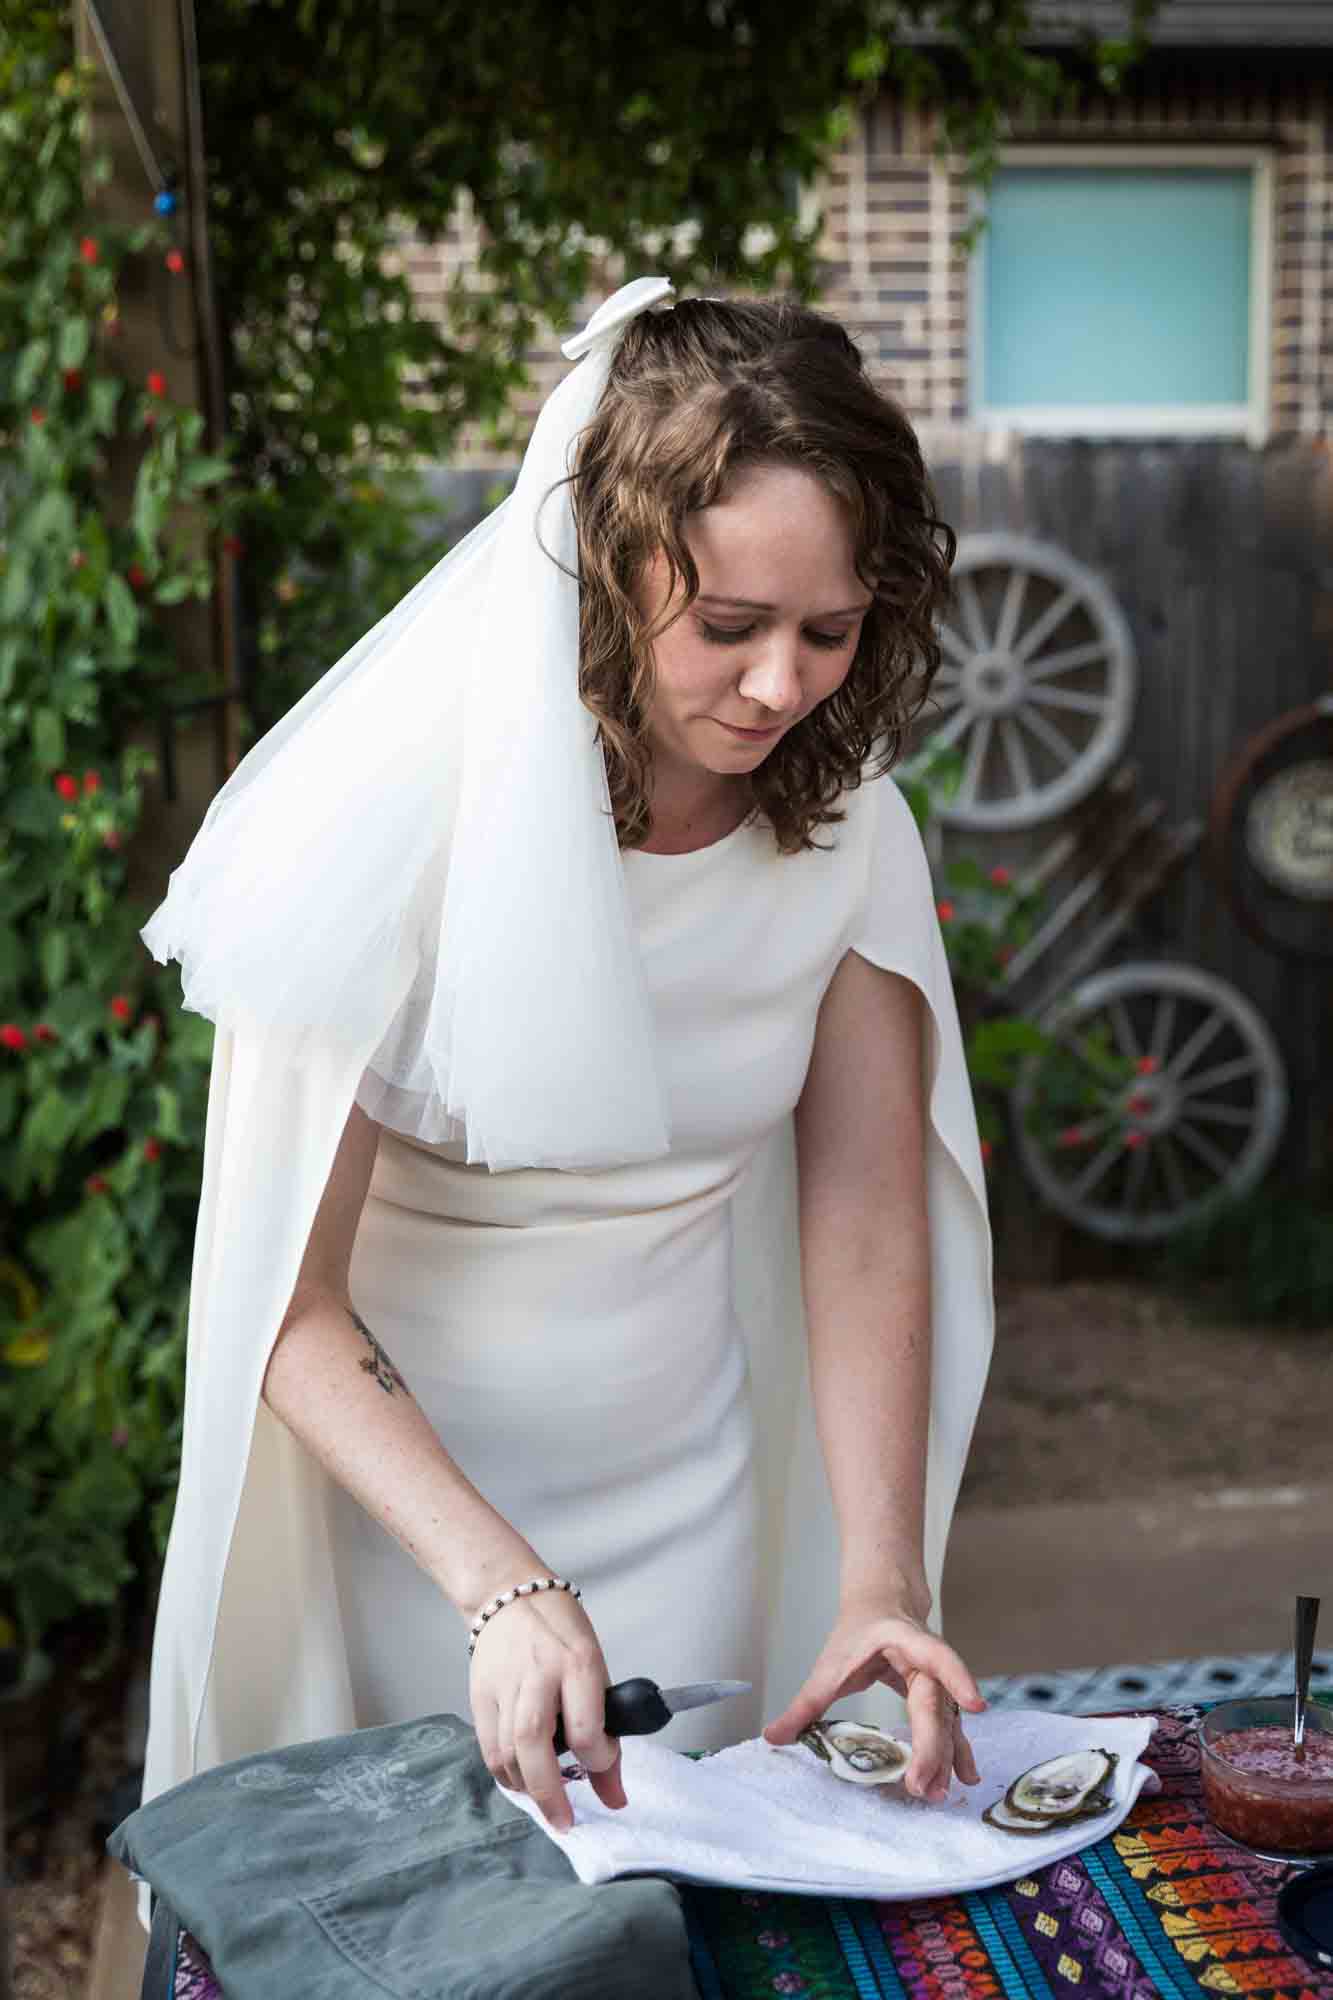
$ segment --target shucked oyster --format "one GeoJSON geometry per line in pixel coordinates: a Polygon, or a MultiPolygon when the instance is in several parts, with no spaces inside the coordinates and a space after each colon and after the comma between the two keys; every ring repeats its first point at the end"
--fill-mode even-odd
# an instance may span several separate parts
{"type": "Polygon", "coordinates": [[[801,1735],[800,1740],[830,1766],[834,1775],[851,1783],[864,1786],[881,1786],[897,1783],[905,1775],[910,1759],[910,1750],[895,1738],[869,1724],[828,1718],[809,1726],[801,1735]]]}
{"type": "Polygon", "coordinates": [[[1038,1834],[1053,1828],[1104,1814],[1112,1805],[1110,1786],[1118,1760],[1116,1754],[1099,1749],[1066,1754],[1035,1766],[1013,1782],[1002,1799],[995,1801],[982,1816],[988,1823],[1003,1830],[1023,1834],[1038,1834]]]}
{"type": "Polygon", "coordinates": [[[1011,1812],[1021,1817],[1058,1821],[1076,1815],[1086,1807],[1090,1798],[1102,1789],[1112,1776],[1118,1760],[1116,1755],[1100,1749],[1068,1753],[1035,1766],[1015,1780],[1006,1792],[1004,1802],[1011,1812]]]}

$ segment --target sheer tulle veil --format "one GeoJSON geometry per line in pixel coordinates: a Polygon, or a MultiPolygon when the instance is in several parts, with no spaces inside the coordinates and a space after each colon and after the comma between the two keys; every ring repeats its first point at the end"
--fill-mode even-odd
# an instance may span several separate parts
{"type": "Polygon", "coordinates": [[[621,288],[563,348],[577,364],[543,405],[512,494],[343,657],[247,755],[217,796],[142,938],[158,960],[180,959],[184,1004],[220,1023],[277,1036],[297,1061],[316,1043],[353,1047],[382,1034],[360,1093],[364,1107],[395,1128],[430,1141],[465,1137],[468,1159],[491,1167],[601,1168],[661,1156],[670,1145],[665,1105],[595,723],[577,698],[578,594],[574,521],[565,481],[572,447],[600,401],[616,340],[630,319],[671,299],[668,280],[642,277],[621,288]]]}

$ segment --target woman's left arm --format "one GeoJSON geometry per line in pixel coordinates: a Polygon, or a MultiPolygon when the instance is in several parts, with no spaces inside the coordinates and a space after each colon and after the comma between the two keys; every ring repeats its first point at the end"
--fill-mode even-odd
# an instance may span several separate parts
{"type": "Polygon", "coordinates": [[[930,1242],[927,1204],[924,1004],[916,986],[848,951],[822,1002],[807,1079],[796,1111],[802,1270],[816,1424],[840,1530],[840,1606],[838,1619],[800,1693],[765,1733],[770,1741],[790,1742],[837,1699],[883,1680],[906,1694],[914,1746],[906,1787],[922,1797],[944,1797],[953,1771],[965,1782],[977,1782],[976,1767],[952,1703],[977,1713],[985,1704],[962,1659],[924,1626],[931,1604],[923,1557],[923,1519],[931,1376],[930,1242]]]}

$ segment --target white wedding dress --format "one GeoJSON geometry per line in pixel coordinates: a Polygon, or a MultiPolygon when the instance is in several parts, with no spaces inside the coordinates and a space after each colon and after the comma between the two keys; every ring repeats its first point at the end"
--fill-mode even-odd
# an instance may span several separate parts
{"type": "MultiPolygon", "coordinates": [[[[719,1676],[752,1680],[755,1697],[682,1717],[667,1740],[703,1747],[753,1733],[814,1661],[830,1603],[823,1577],[768,1662],[766,1620],[778,1584],[760,1562],[754,1411],[734,1252],[733,1200],[757,1151],[778,1129],[802,1090],[822,994],[849,947],[890,968],[899,956],[891,893],[871,894],[875,820],[885,811],[901,846],[912,838],[901,797],[885,782],[850,797],[847,822],[820,835],[833,849],[784,858],[763,826],[745,826],[707,848],[676,856],[630,851],[623,858],[668,1096],[673,1145],[666,1159],[594,1173],[527,1170],[495,1174],[465,1163],[464,1149],[383,1133],[352,1260],[350,1295],[464,1472],[559,1574],[578,1579],[614,1679],[645,1673],[664,1685],[719,1676]]],[[[442,1708],[467,1713],[467,1663],[456,1615],[406,1554],[346,1495],[337,1496],[333,1548],[357,1724],[372,1725],[442,1708]]],[[[750,1330],[760,1345],[781,1337],[761,1313],[750,1330]]],[[[383,1098],[370,1078],[360,1094],[373,1111],[383,1098]]],[[[766,1410],[765,1430],[791,1412],[766,1410]]]]}
{"type": "MultiPolygon", "coordinates": [[[[848,949],[914,982],[927,1001],[928,1162],[934,1349],[927,1506],[927,1570],[937,1597],[945,1540],[987,1368],[991,1343],[990,1240],[971,1097],[925,855],[902,794],[885,778],[846,796],[846,821],[820,833],[828,847],[785,858],[758,825],[688,855],[624,854],[623,863],[669,1099],[672,1150],[659,1160],[594,1172],[468,1167],[461,1148],[383,1132],[352,1259],[350,1295],[465,1471],[559,1573],[578,1580],[614,1677],[751,1679],[755,1695],[680,1717],[666,1740],[700,1748],[744,1738],[788,1701],[809,1670],[836,1611],[837,1539],[805,1382],[790,1113],[804,1081],[822,995],[848,949]]],[[[183,1470],[155,1637],[145,1798],[214,1763],[270,1746],[438,1710],[467,1713],[466,1635],[455,1613],[388,1536],[333,1484],[259,1398],[264,1369],[353,1095],[384,1120],[393,1101],[366,1048],[307,1051],[298,1063],[230,1027],[217,1034],[194,1270],[183,1470]]]]}

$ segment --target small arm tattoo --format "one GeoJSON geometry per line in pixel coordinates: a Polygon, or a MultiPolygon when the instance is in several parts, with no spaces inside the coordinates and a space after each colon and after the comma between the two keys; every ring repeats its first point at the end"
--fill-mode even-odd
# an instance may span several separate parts
{"type": "Polygon", "coordinates": [[[359,1363],[360,1368],[369,1374],[385,1393],[391,1395],[399,1388],[406,1394],[410,1394],[405,1381],[379,1342],[354,1309],[349,1308],[354,1323],[371,1349],[371,1355],[359,1363]]]}

